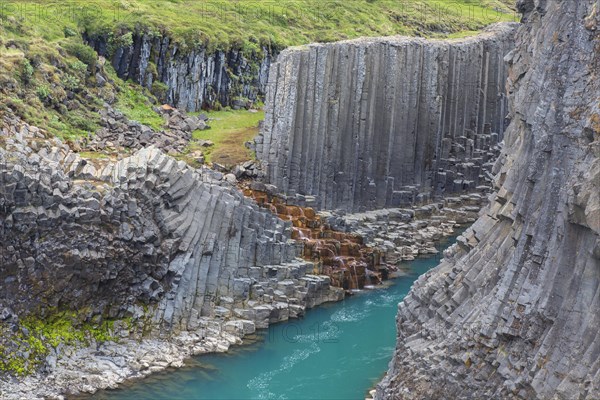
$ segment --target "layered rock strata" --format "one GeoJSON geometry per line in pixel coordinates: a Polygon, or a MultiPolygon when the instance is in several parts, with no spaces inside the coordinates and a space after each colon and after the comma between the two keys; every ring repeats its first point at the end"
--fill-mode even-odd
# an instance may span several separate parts
{"type": "Polygon", "coordinates": [[[517,47],[507,58],[510,65],[509,84],[512,122],[506,133],[506,145],[496,168],[495,193],[489,206],[437,268],[419,279],[400,306],[397,319],[398,343],[387,376],[377,388],[377,399],[470,398],[508,399],[596,399],[600,398],[600,210],[600,82],[598,75],[600,68],[599,7],[597,1],[522,0],[518,2],[524,21],[516,36],[517,47]]]}
{"type": "Polygon", "coordinates": [[[202,47],[187,50],[167,36],[154,36],[138,32],[133,34],[131,44],[123,45],[111,43],[107,36],[85,37],[88,42],[99,54],[109,59],[118,76],[125,80],[130,79],[151,90],[157,82],[166,85],[166,92],[162,100],[180,109],[190,112],[206,108],[212,108],[218,104],[223,106],[244,107],[263,97],[266,89],[269,68],[274,54],[271,49],[263,48],[261,54],[245,54],[239,50],[232,49],[228,51],[218,50],[211,51],[202,47]]]}
{"type": "Polygon", "coordinates": [[[267,87],[266,116],[263,130],[256,140],[257,157],[263,162],[267,181],[281,189],[285,195],[314,198],[318,209],[342,209],[355,212],[378,208],[403,206],[426,201],[440,194],[471,190],[492,180],[489,171],[498,154],[498,143],[502,141],[508,110],[504,92],[507,71],[504,57],[513,47],[514,24],[498,24],[477,37],[452,41],[397,37],[361,39],[327,44],[315,44],[283,51],[271,68],[267,87]]]}

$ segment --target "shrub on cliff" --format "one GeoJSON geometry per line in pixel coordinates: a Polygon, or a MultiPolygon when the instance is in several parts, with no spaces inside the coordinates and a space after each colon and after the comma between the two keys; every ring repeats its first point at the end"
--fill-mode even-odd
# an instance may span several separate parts
{"type": "Polygon", "coordinates": [[[68,53],[78,58],[82,62],[92,69],[95,68],[98,56],[96,52],[90,47],[82,43],[74,42],[67,42],[62,45],[68,53]]]}

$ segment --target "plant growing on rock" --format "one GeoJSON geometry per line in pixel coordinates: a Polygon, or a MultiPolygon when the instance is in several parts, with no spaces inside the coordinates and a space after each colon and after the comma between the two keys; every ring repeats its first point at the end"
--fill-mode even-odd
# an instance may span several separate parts
{"type": "Polygon", "coordinates": [[[165,102],[168,91],[168,87],[165,83],[158,81],[154,81],[152,85],[151,93],[161,102],[165,102]]]}
{"type": "Polygon", "coordinates": [[[97,53],[93,49],[86,45],[82,43],[76,42],[66,42],[63,46],[68,53],[78,58],[82,62],[86,64],[87,66],[93,70],[95,68],[97,60],[97,53]]]}
{"type": "Polygon", "coordinates": [[[40,84],[36,89],[36,93],[40,100],[44,101],[48,99],[50,95],[51,92],[49,87],[45,84],[40,84]]]}
{"type": "Polygon", "coordinates": [[[65,74],[62,78],[62,83],[65,88],[72,91],[76,91],[76,90],[80,89],[81,81],[76,76],[69,74],[65,74]]]}
{"type": "Polygon", "coordinates": [[[25,58],[22,62],[21,77],[22,82],[25,84],[29,84],[32,80],[34,72],[34,69],[29,60],[25,58]]]}

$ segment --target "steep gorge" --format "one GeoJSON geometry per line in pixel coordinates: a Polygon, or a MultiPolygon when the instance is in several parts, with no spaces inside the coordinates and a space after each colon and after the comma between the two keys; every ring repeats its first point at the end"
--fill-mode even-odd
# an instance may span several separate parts
{"type": "Polygon", "coordinates": [[[512,49],[514,24],[496,24],[477,37],[447,41],[400,37],[362,39],[326,44],[315,44],[283,51],[271,68],[267,87],[266,116],[263,130],[256,140],[257,158],[263,162],[266,180],[300,203],[307,198],[319,209],[343,209],[347,211],[360,211],[422,203],[438,198],[445,193],[471,191],[491,181],[489,171],[499,151],[498,143],[502,141],[508,112],[504,89],[507,71],[503,57],[512,49]]]}
{"type": "MultiPolygon", "coordinates": [[[[448,41],[396,38],[364,39],[285,50],[269,71],[270,52],[248,63],[239,52],[210,52],[200,49],[184,54],[165,37],[133,36],[133,43],[109,54],[104,38],[87,39],[102,54],[109,55],[117,73],[151,89],[157,80],[168,85],[167,102],[191,111],[219,103],[239,106],[267,91],[267,120],[255,146],[268,182],[277,186],[290,203],[355,212],[387,207],[406,207],[348,216],[375,222],[367,231],[391,224],[406,236],[424,213],[441,227],[455,224],[434,214],[449,203],[478,204],[496,172],[496,192],[489,207],[436,271],[422,278],[399,310],[399,344],[388,375],[378,388],[378,398],[470,397],[501,398],[598,397],[598,286],[600,265],[599,147],[597,10],[590,2],[526,1],[520,2],[527,24],[520,27],[514,52],[514,24],[498,24],[476,38],[448,41]],[[433,201],[428,208],[409,210],[409,206],[433,201]],[[502,94],[508,76],[511,102],[502,94]],[[446,194],[471,192],[449,202],[446,194]],[[494,167],[503,138],[507,144],[494,167]],[[511,125],[504,136],[509,108],[511,125]]],[[[3,333],[18,329],[25,315],[49,316],[61,309],[78,309],[80,322],[112,322],[115,334],[142,338],[136,328],[144,329],[144,342],[122,345],[99,343],[82,355],[94,360],[82,366],[77,356],[58,361],[60,373],[19,387],[25,394],[35,385],[35,395],[58,394],[69,385],[74,391],[91,390],[182,363],[160,355],[166,346],[180,358],[207,351],[220,351],[257,328],[302,315],[308,307],[343,298],[343,290],[331,286],[331,278],[317,275],[319,263],[297,258],[321,256],[327,246],[350,247],[352,251],[329,251],[329,260],[347,266],[339,255],[365,258],[355,242],[320,225],[310,232],[318,218],[306,218],[296,206],[272,205],[285,222],[244,196],[219,173],[206,168],[193,169],[151,147],[111,160],[85,161],[64,144],[9,113],[3,116],[0,134],[0,322],[2,351],[31,354],[3,333]],[[101,370],[106,357],[116,366],[101,370]],[[304,245],[291,240],[306,235],[304,245]]],[[[348,288],[360,287],[368,274],[362,265],[360,285],[355,263],[354,275],[344,270],[336,282],[348,288]]],[[[450,215],[474,216],[478,207],[450,211],[450,215]]],[[[0,376],[0,396],[15,386],[0,376]]],[[[385,245],[395,250],[404,239],[398,239],[385,245]]],[[[56,366],[55,352],[43,362],[56,366]]]]}
{"type": "Polygon", "coordinates": [[[438,267],[418,280],[410,293],[400,305],[397,318],[398,338],[396,350],[387,375],[377,388],[377,399],[466,398],[565,399],[596,399],[600,398],[600,227],[600,51],[598,1],[521,0],[519,5],[524,21],[516,36],[516,48],[509,56],[509,96],[512,122],[505,135],[506,144],[496,167],[495,191],[490,204],[438,267]]]}

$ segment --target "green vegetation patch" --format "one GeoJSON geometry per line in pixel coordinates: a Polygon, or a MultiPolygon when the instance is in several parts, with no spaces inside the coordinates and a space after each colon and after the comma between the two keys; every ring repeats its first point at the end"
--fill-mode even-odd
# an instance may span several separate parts
{"type": "Polygon", "coordinates": [[[139,122],[156,130],[162,129],[165,121],[158,113],[154,111],[154,107],[156,100],[152,94],[145,88],[130,81],[124,82],[118,78],[112,66],[108,65],[106,67],[107,74],[113,81],[118,91],[118,95],[114,107],[125,115],[128,119],[139,122]]]}
{"type": "Polygon", "coordinates": [[[240,163],[253,159],[254,155],[245,145],[246,141],[250,141],[258,134],[259,128],[259,122],[264,119],[264,112],[256,110],[251,111],[243,109],[241,110],[229,110],[217,111],[206,113],[209,118],[208,124],[211,128],[207,130],[195,131],[193,134],[193,140],[190,145],[188,153],[199,150],[203,150],[207,162],[215,162],[228,167],[232,167],[240,163]],[[200,146],[201,141],[207,140],[212,141],[215,145],[207,148],[200,146]]]}
{"type": "Polygon", "coordinates": [[[52,348],[56,348],[60,345],[72,345],[83,344],[88,345],[93,341],[100,342],[117,340],[113,335],[113,327],[116,321],[108,320],[100,324],[88,322],[81,322],[81,315],[72,311],[55,312],[45,318],[30,316],[23,319],[16,332],[8,332],[8,327],[0,325],[0,332],[3,338],[0,345],[0,371],[9,373],[18,376],[28,375],[36,371],[43,363],[45,358],[50,352],[52,348]]]}
{"type": "Polygon", "coordinates": [[[77,312],[64,311],[43,319],[38,317],[29,317],[23,320],[22,326],[26,328],[34,338],[38,338],[48,345],[56,348],[60,343],[70,345],[80,343],[90,343],[92,339],[98,342],[115,340],[111,333],[114,321],[106,321],[101,324],[85,323],[80,323],[77,312]]]}
{"type": "Polygon", "coordinates": [[[98,128],[99,116],[98,111],[103,102],[93,88],[94,67],[83,62],[79,58],[89,62],[97,58],[96,53],[90,48],[84,45],[80,37],[62,37],[54,41],[46,40],[40,33],[40,27],[27,22],[25,18],[10,17],[5,14],[10,7],[0,8],[0,67],[0,113],[9,107],[26,121],[49,131],[56,136],[70,139],[92,133],[98,128]]]}
{"type": "Polygon", "coordinates": [[[185,47],[206,46],[210,49],[224,49],[237,48],[247,51],[260,51],[263,46],[279,48],[313,42],[325,42],[359,37],[401,34],[426,36],[478,30],[494,22],[518,20],[512,0],[328,0],[235,1],[223,0],[125,0],[115,1],[111,0],[56,2],[49,4],[39,0],[19,1],[18,7],[4,7],[4,15],[23,19],[29,26],[35,26],[37,35],[50,40],[74,35],[82,29],[93,35],[108,35],[113,46],[131,45],[131,30],[143,29],[150,35],[168,34],[185,47]]]}
{"type": "Polygon", "coordinates": [[[69,20],[54,20],[47,24],[33,24],[30,15],[20,16],[12,7],[0,8],[0,99],[0,113],[9,108],[27,122],[48,131],[53,135],[66,139],[73,140],[95,133],[99,128],[100,114],[105,102],[112,104],[129,118],[158,129],[162,128],[163,120],[153,109],[156,99],[150,92],[140,86],[120,80],[108,62],[99,65],[99,58],[95,51],[84,43],[78,24],[69,20]],[[12,10],[15,16],[6,16],[12,10]]]}

